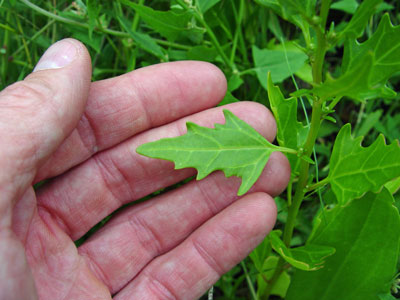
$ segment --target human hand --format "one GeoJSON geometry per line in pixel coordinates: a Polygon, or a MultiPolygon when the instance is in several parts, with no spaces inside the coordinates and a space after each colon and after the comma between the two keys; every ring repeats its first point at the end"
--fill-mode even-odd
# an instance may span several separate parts
{"type": "MultiPolygon", "coordinates": [[[[213,108],[222,98],[226,89],[226,82],[221,72],[210,64],[198,62],[180,62],[161,64],[145,68],[111,79],[90,83],[91,71],[90,58],[84,46],[75,40],[67,39],[54,44],[41,59],[34,72],[24,80],[6,88],[0,94],[0,299],[75,299],[119,299],[195,299],[201,296],[221,275],[243,259],[261,241],[274,225],[277,211],[272,196],[282,192],[289,179],[289,164],[281,153],[274,153],[257,183],[248,194],[240,198],[236,196],[240,179],[225,178],[221,172],[216,172],[201,181],[194,181],[142,203],[126,208],[117,214],[103,227],[77,249],[74,242],[105,217],[123,205],[141,198],[157,190],[174,184],[194,174],[192,169],[174,170],[172,163],[148,158],[136,154],[135,149],[140,144],[163,137],[177,136],[184,133],[187,119],[205,127],[224,122],[221,108],[213,108]],[[51,179],[36,192],[31,186],[42,179],[51,179]]],[[[274,138],[276,127],[272,116],[265,107],[253,102],[241,102],[229,105],[229,110],[249,123],[270,140],[274,138]]]]}

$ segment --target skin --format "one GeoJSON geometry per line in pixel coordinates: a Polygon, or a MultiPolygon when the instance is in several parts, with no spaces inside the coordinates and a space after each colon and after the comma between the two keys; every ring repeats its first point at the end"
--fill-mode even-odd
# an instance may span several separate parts
{"type": "MultiPolygon", "coordinates": [[[[40,69],[0,92],[0,266],[0,299],[86,299],[197,299],[222,275],[243,259],[259,244],[274,225],[276,217],[276,207],[272,197],[284,189],[289,179],[289,164],[282,154],[274,152],[260,178],[250,192],[240,198],[235,195],[241,181],[237,178],[225,178],[221,172],[216,172],[201,181],[194,181],[138,205],[131,206],[118,213],[78,249],[73,242],[81,237],[92,227],[119,207],[195,174],[193,169],[175,170],[172,163],[140,156],[134,151],[138,145],[164,137],[178,136],[185,132],[185,122],[189,120],[203,126],[224,122],[222,108],[213,108],[223,97],[226,90],[226,81],[222,73],[212,64],[191,61],[168,63],[146,67],[118,77],[91,83],[91,66],[90,57],[85,47],[75,40],[69,39],[57,43],[59,47],[69,47],[77,52],[74,59],[66,66],[55,69],[40,69]],[[35,191],[31,185],[43,179],[48,179],[47,183],[35,191]]],[[[239,102],[226,107],[270,140],[274,140],[276,129],[275,120],[265,107],[253,102],[239,102]]]]}

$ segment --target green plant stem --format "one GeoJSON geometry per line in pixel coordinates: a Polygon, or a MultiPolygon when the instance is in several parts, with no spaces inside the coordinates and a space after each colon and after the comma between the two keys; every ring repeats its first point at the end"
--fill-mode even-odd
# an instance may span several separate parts
{"type": "MultiPolygon", "coordinates": [[[[9,31],[7,30],[4,31],[3,40],[3,45],[0,45],[2,47],[6,47],[5,50],[5,55],[4,53],[1,57],[2,64],[1,65],[1,71],[2,81],[1,83],[2,85],[6,83],[8,66],[8,57],[9,37],[9,31]]],[[[10,10],[9,12],[8,10],[6,17],[6,23],[9,23],[11,16],[10,10]]]]}
{"type": "Polygon", "coordinates": [[[329,181],[328,177],[320,181],[316,182],[316,183],[306,187],[307,191],[312,191],[322,186],[326,185],[329,181]]]}
{"type": "MultiPolygon", "coordinates": [[[[37,38],[46,30],[52,25],[55,23],[55,20],[50,20],[49,22],[33,35],[26,43],[28,45],[37,38]]],[[[24,50],[24,45],[22,45],[15,51],[10,55],[12,56],[16,56],[20,51],[24,50]]]]}
{"type": "Polygon", "coordinates": [[[340,96],[336,97],[331,101],[331,102],[328,107],[329,110],[333,110],[333,109],[338,103],[342,98],[343,97],[338,97],[340,96]]]}
{"type": "Polygon", "coordinates": [[[326,22],[327,24],[327,19],[331,2],[331,0],[324,0],[323,2],[322,0],[320,12],[321,26],[322,29],[325,33],[326,22]]]}
{"type": "MultiPolygon", "coordinates": [[[[293,232],[295,223],[300,206],[304,197],[306,191],[306,187],[309,175],[309,163],[303,159],[300,163],[299,172],[300,174],[292,204],[289,208],[288,217],[283,236],[283,241],[285,245],[289,247],[293,232]]],[[[313,105],[311,123],[310,130],[305,144],[303,149],[305,157],[310,157],[312,153],[319,129],[321,121],[322,111],[322,99],[314,101],[313,105]]]]}
{"type": "MultiPolygon", "coordinates": [[[[289,248],[292,237],[298,212],[301,204],[304,198],[305,193],[307,192],[306,187],[309,175],[309,164],[306,160],[301,160],[299,170],[299,179],[297,183],[294,197],[288,211],[287,223],[285,225],[283,236],[283,241],[288,248],[289,248]]],[[[312,153],[319,129],[321,121],[323,98],[318,100],[314,101],[313,105],[310,129],[303,150],[305,156],[310,157],[312,153]]],[[[267,286],[265,294],[267,299],[269,297],[273,287],[280,276],[283,270],[285,263],[284,259],[280,257],[274,273],[270,280],[270,284],[267,286]]]]}
{"type": "Polygon", "coordinates": [[[242,260],[241,265],[243,269],[245,274],[246,280],[248,284],[250,291],[253,300],[257,300],[258,299],[253,285],[251,281],[250,277],[248,273],[247,268],[244,262],[242,260]]]}
{"type": "Polygon", "coordinates": [[[322,74],[324,58],[326,53],[326,41],[325,36],[321,29],[318,27],[316,28],[317,42],[317,47],[313,64],[312,65],[312,70],[313,80],[315,84],[320,84],[322,81],[322,74]]]}
{"type": "MultiPolygon", "coordinates": [[[[138,24],[139,24],[140,16],[138,13],[135,13],[134,18],[132,24],[131,30],[134,31],[136,31],[138,24]]],[[[139,0],[138,4],[141,5],[145,4],[144,3],[144,0],[139,0]]]]}
{"type": "MultiPolygon", "coordinates": [[[[299,177],[292,202],[289,208],[288,215],[283,234],[283,243],[289,248],[292,237],[299,209],[307,191],[307,186],[309,175],[309,162],[301,159],[299,169],[299,177]]],[[[327,48],[327,44],[325,34],[325,28],[331,0],[322,0],[320,12],[321,24],[312,25],[316,32],[317,40],[317,46],[312,66],[313,84],[321,84],[323,77],[323,65],[327,48]]],[[[327,99],[321,98],[315,98],[313,103],[310,127],[306,141],[303,147],[303,155],[307,157],[311,157],[317,137],[323,114],[322,110],[323,104],[327,99]]],[[[268,299],[275,284],[283,271],[285,264],[284,258],[280,257],[278,261],[277,266],[266,289],[265,293],[266,299],[268,299]]]]}
{"type": "Polygon", "coordinates": [[[26,56],[28,63],[29,66],[32,67],[32,61],[30,53],[25,37],[24,37],[25,35],[19,19],[17,16],[16,19],[17,27],[21,35],[21,38],[26,55],[26,56]]]}
{"type": "MultiPolygon", "coordinates": [[[[80,22],[59,16],[41,8],[32,3],[28,0],[19,0],[23,3],[35,11],[50,18],[60,22],[77,26],[83,28],[89,29],[89,25],[85,23],[80,22]]],[[[129,34],[125,32],[99,27],[94,27],[94,31],[100,32],[118,37],[126,38],[130,38],[129,34]]],[[[163,40],[159,39],[152,39],[157,43],[164,46],[172,47],[178,49],[187,50],[191,49],[191,47],[184,45],[163,40]]]]}
{"type": "MultiPolygon", "coordinates": [[[[241,25],[244,13],[244,0],[240,0],[239,12],[238,14],[237,21],[237,25],[233,41],[232,49],[230,58],[230,62],[233,66],[235,57],[239,36],[241,33],[241,25]]],[[[235,5],[233,1],[232,0],[232,5],[235,12],[236,12],[235,5]]]]}

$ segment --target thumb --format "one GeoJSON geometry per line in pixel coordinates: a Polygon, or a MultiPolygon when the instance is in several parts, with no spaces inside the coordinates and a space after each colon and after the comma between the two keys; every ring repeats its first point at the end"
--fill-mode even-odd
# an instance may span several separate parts
{"type": "Polygon", "coordinates": [[[37,169],[44,161],[61,143],[71,132],[76,126],[83,112],[90,87],[91,67],[90,57],[85,47],[78,41],[71,39],[66,39],[53,44],[44,54],[33,71],[25,80],[15,83],[0,92],[0,134],[1,138],[0,149],[0,190],[1,198],[11,200],[20,196],[27,187],[31,185],[37,169]]]}

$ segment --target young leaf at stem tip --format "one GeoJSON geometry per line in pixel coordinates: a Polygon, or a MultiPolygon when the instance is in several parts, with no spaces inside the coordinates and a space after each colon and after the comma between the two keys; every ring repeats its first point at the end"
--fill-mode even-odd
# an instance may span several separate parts
{"type": "Polygon", "coordinates": [[[141,145],[136,149],[137,153],[150,157],[173,161],[175,164],[175,169],[179,169],[192,167],[198,169],[197,180],[202,179],[211,173],[217,170],[221,170],[225,173],[226,177],[234,176],[241,177],[242,181],[241,185],[238,191],[238,195],[242,195],[246,193],[258,179],[271,154],[276,151],[296,153],[296,150],[276,146],[270,143],[253,128],[245,122],[240,119],[228,110],[223,110],[226,121],[225,125],[216,124],[214,129],[200,126],[190,122],[186,122],[187,132],[185,135],[173,138],[167,138],[141,145]]]}

